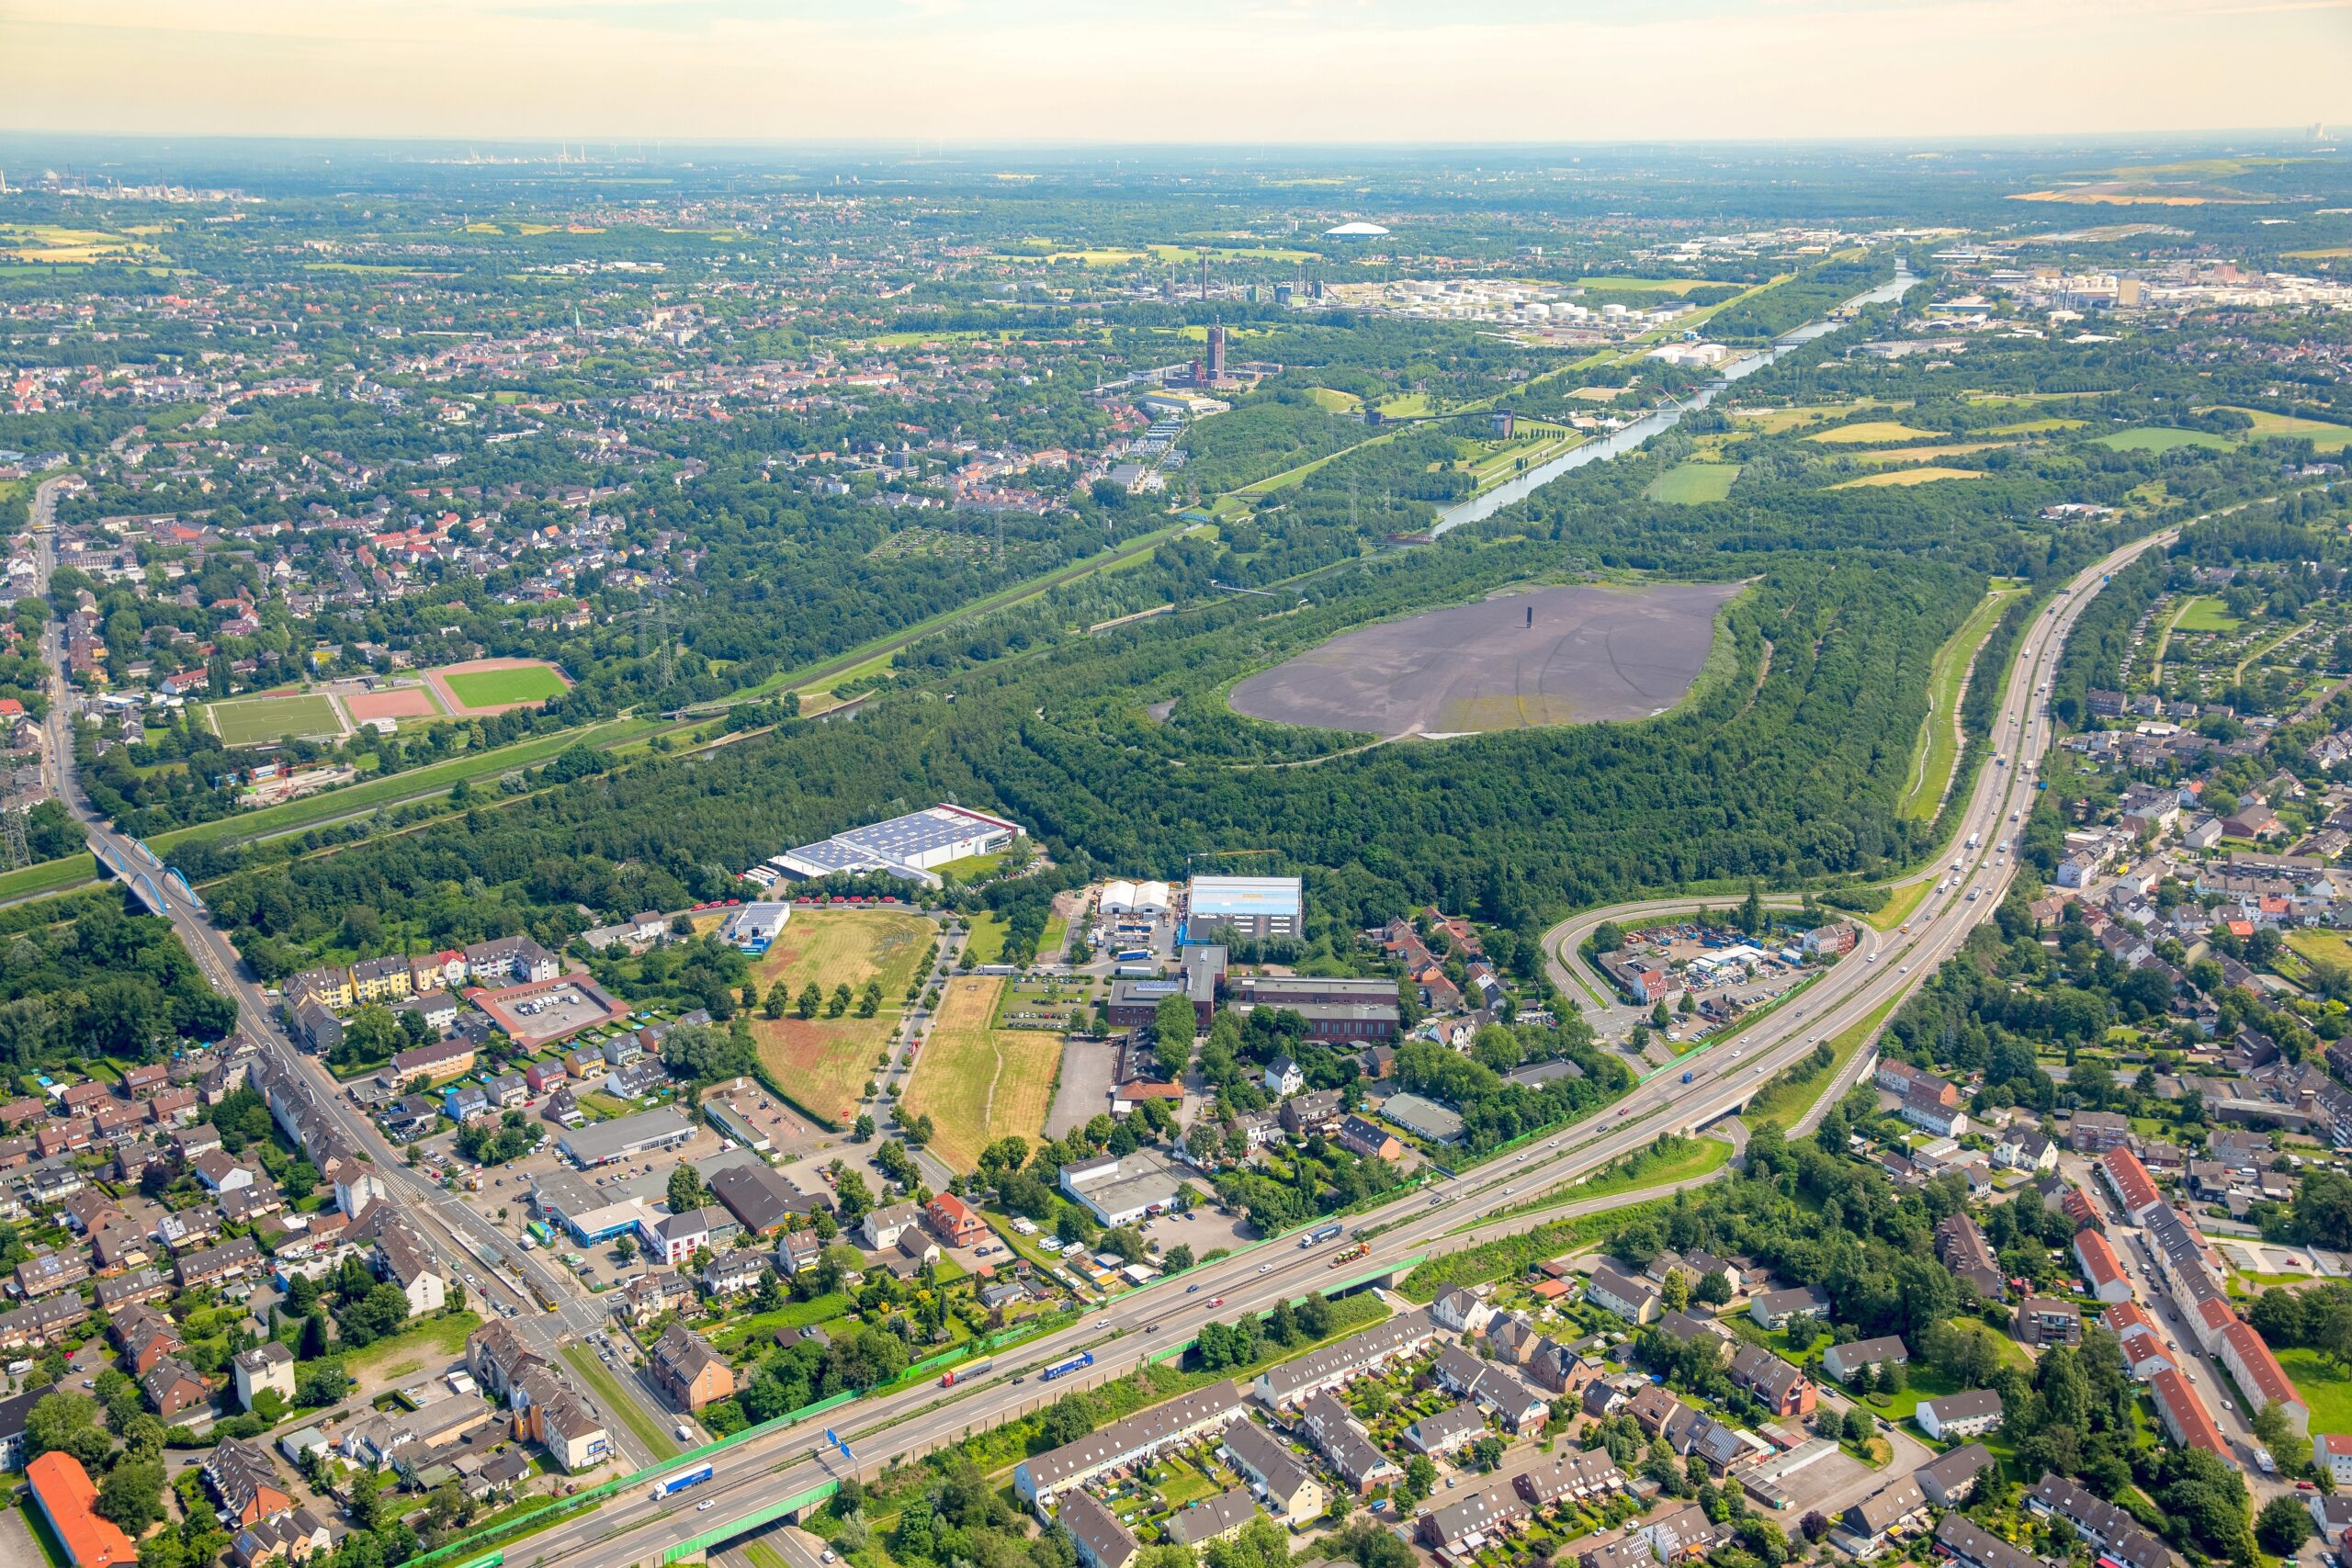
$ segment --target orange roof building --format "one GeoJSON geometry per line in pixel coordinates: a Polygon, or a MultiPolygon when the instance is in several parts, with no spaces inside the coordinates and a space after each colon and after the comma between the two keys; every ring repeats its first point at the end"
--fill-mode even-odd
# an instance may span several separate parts
{"type": "Polygon", "coordinates": [[[68,1453],[53,1450],[34,1459],[25,1471],[40,1509],[77,1568],[104,1568],[137,1562],[136,1549],[119,1527],[94,1512],[98,1493],[80,1463],[68,1453]]]}

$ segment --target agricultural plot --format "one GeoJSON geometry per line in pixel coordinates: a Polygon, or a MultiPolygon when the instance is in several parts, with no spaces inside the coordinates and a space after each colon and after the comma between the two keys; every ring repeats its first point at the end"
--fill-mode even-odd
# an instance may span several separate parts
{"type": "Polygon", "coordinates": [[[290,739],[340,739],[346,728],[333,700],[322,693],[289,693],[226,699],[205,705],[205,719],[227,747],[271,744],[290,739]]]}
{"type": "Polygon", "coordinates": [[[1042,1031],[999,1030],[994,1024],[1004,983],[1001,978],[964,976],[949,981],[933,1028],[901,1098],[906,1113],[930,1115],[935,1128],[930,1148],[956,1171],[973,1170],[980,1149],[1000,1137],[1015,1134],[1034,1140],[1041,1134],[1052,1099],[1062,1046],[1059,1038],[1042,1031]]]}
{"type": "Polygon", "coordinates": [[[1669,504],[1698,504],[1722,501],[1726,497],[1740,470],[1738,465],[1686,461],[1665,472],[1653,480],[1645,492],[1649,500],[1669,504]]]}
{"type": "Polygon", "coordinates": [[[1913,427],[1893,421],[1863,421],[1808,434],[1802,439],[1826,445],[1865,445],[1894,442],[1932,440],[1936,433],[1913,427]]]}
{"type": "Polygon", "coordinates": [[[1863,464],[1879,465],[1926,461],[1939,457],[1973,455],[1983,451],[1999,449],[2010,444],[2002,442],[1963,442],[1873,450],[1851,454],[1851,460],[1863,464]]]}
{"type": "Polygon", "coordinates": [[[2095,438],[2097,443],[2117,450],[2163,453],[2191,446],[2224,451],[2235,444],[2227,438],[2211,433],[2165,426],[2151,426],[2113,433],[2095,438]]]}
{"type": "Polygon", "coordinates": [[[1930,465],[1867,475],[1829,486],[1833,490],[1917,485],[1949,479],[1976,479],[1984,476],[1979,471],[1930,465]]]}
{"type": "Polygon", "coordinates": [[[2234,409],[2231,412],[2245,413],[2254,422],[2249,435],[2254,439],[2310,439],[2316,450],[2342,452],[2352,441],[2352,427],[2324,421],[2252,409],[2234,409]]]}
{"type": "Polygon", "coordinates": [[[829,999],[837,987],[847,986],[854,998],[871,982],[879,983],[885,1004],[874,1018],[859,1019],[853,1009],[836,1017],[798,1018],[789,1010],[782,1019],[752,1018],[750,1023],[762,1063],[804,1109],[838,1125],[854,1120],[865,1083],[876,1074],[875,1063],[899,1015],[899,1005],[934,934],[931,921],[912,913],[894,910],[796,908],[783,933],[753,970],[753,978],[763,997],[780,980],[796,1000],[809,984],[829,999]]]}
{"type": "Polygon", "coordinates": [[[1350,632],[1237,684],[1229,701],[1237,712],[1270,721],[1390,736],[1437,736],[1564,723],[1639,718],[1664,711],[1686,695],[1713,647],[1715,616],[1737,585],[1661,584],[1632,592],[1587,586],[1547,589],[1436,611],[1350,632]]]}

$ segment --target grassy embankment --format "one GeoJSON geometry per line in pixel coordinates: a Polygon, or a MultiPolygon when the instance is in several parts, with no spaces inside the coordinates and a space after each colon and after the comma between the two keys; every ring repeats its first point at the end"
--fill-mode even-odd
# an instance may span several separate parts
{"type": "Polygon", "coordinates": [[[2021,585],[1994,588],[1938,652],[1930,667],[1928,712],[1915,748],[1911,781],[1899,805],[1898,815],[1912,821],[1931,818],[1941,807],[1962,754],[1957,718],[1964,685],[1980,652],[2013,599],[2026,591],[2021,585]]]}

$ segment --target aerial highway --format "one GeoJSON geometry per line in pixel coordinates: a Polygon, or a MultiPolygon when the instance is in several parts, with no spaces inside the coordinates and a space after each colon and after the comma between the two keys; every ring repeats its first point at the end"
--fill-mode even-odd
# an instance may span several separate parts
{"type": "MultiPolygon", "coordinates": [[[[1701,1048],[1646,1080],[1618,1103],[1526,1150],[1442,1179],[1347,1222],[1369,1239],[1370,1254],[1339,1272],[1341,1280],[1401,1269],[1415,1259],[1532,1226],[1547,1215],[1529,1213],[1479,1225],[1472,1216],[1566,1184],[1668,1133],[1692,1130],[1736,1111],[1781,1068],[1903,994],[1958,948],[1975,923],[1990,918],[2014,874],[2014,857],[1997,848],[2016,831],[2031,802],[2035,766],[2052,739],[2042,692],[2077,615],[2109,573],[2175,536],[2169,531],[2124,546],[2081,572],[2040,615],[2021,640],[1993,731],[2001,763],[1981,769],[1955,828],[1962,873],[1947,893],[1927,897],[1902,931],[1867,934],[1857,950],[1811,987],[1802,1007],[1766,1015],[1730,1049],[1701,1048]]],[[[911,1457],[1020,1416],[1059,1394],[1123,1375],[1195,1334],[1203,1322],[1229,1319],[1334,1284],[1326,1252],[1279,1238],[1114,1300],[1082,1322],[997,1359],[988,1377],[947,1391],[925,1383],[748,1439],[712,1456],[714,1479],[670,1501],[633,1489],[519,1544],[509,1556],[514,1564],[567,1562],[583,1568],[660,1563],[665,1551],[737,1521],[760,1522],[779,1503],[853,1472],[869,1478],[892,1460],[911,1457]],[[1035,1371],[1082,1349],[1094,1354],[1094,1366],[1055,1383],[1040,1384],[1035,1371]],[[848,1440],[854,1461],[821,1446],[828,1427],[848,1440]]],[[[1843,1076],[1849,1081],[1871,1054],[1860,1052],[1843,1076]]]]}

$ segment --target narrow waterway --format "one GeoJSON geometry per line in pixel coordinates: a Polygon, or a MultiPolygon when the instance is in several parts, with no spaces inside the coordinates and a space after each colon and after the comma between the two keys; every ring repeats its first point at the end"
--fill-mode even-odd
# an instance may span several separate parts
{"type": "MultiPolygon", "coordinates": [[[[1792,330],[1768,347],[1727,363],[1722,373],[1679,405],[1657,409],[1600,439],[1584,444],[1476,498],[1443,513],[1429,531],[1434,537],[1462,525],[1485,520],[1569,471],[1635,450],[1649,439],[1677,425],[1687,412],[1706,407],[1736,382],[1769,366],[1790,352],[1826,334],[1841,325],[1832,315],[1792,330]]],[[[1847,301],[1841,310],[1882,303],[1898,299],[1918,280],[1899,258],[1895,277],[1847,301]]]]}

